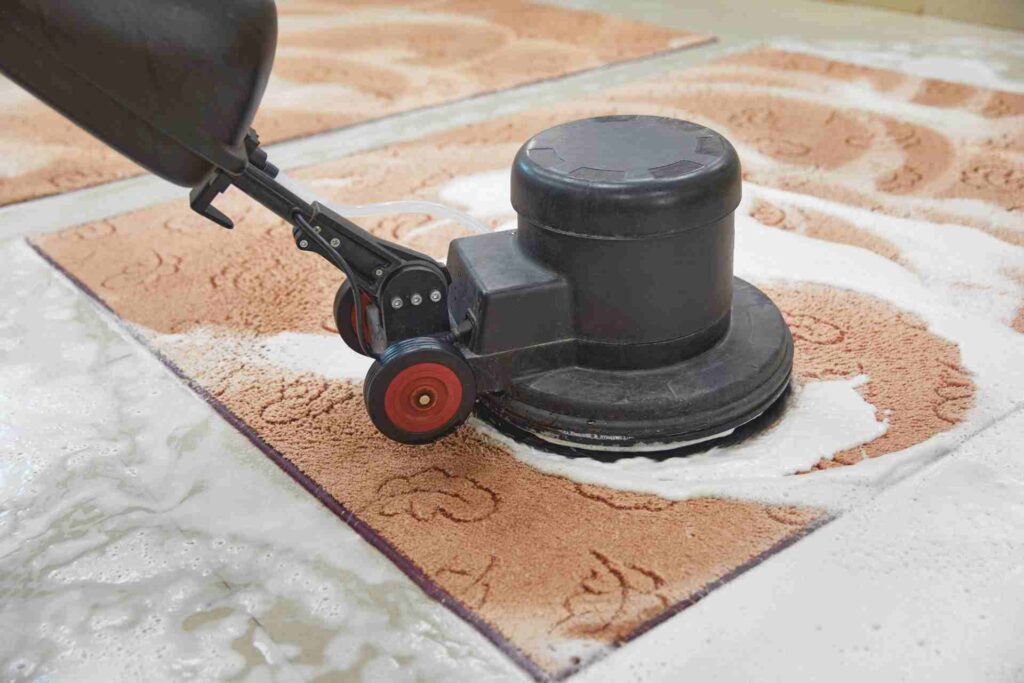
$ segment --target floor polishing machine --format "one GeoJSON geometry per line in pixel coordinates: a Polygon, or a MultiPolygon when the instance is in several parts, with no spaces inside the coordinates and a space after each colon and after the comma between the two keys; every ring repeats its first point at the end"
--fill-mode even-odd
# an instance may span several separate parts
{"type": "Polygon", "coordinates": [[[445,265],[424,254],[374,236],[318,201],[308,202],[283,184],[250,127],[268,82],[276,46],[277,20],[274,0],[7,0],[0,8],[0,70],[93,135],[166,180],[191,188],[191,208],[227,229],[233,222],[213,205],[219,194],[233,185],[290,223],[297,248],[325,258],[346,275],[333,304],[339,334],[352,351],[375,359],[364,382],[365,405],[374,424],[385,436],[402,443],[428,443],[450,432],[476,411],[504,432],[567,448],[619,452],[647,452],[671,449],[727,434],[764,413],[787,389],[792,368],[793,341],[778,309],[760,290],[733,276],[734,213],[741,196],[741,167],[733,146],[717,132],[691,122],[651,116],[606,116],[568,122],[538,133],[521,147],[511,168],[511,203],[518,215],[518,229],[453,240],[445,265]]]}

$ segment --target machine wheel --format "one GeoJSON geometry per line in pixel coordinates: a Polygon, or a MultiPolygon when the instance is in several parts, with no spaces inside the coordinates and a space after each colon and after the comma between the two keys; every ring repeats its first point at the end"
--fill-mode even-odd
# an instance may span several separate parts
{"type": "Polygon", "coordinates": [[[364,382],[364,400],[371,419],[380,432],[389,438],[402,443],[419,444],[433,441],[452,431],[464,422],[472,411],[476,397],[475,380],[471,369],[463,357],[449,344],[432,337],[420,337],[400,341],[390,346],[370,368],[364,382]]]}
{"type": "MultiPolygon", "coordinates": [[[[354,304],[355,298],[350,284],[346,279],[337,291],[334,303],[334,313],[335,323],[339,333],[343,340],[349,348],[362,355],[373,357],[372,352],[365,349],[360,345],[356,329],[356,308],[354,304]]],[[[365,293],[361,293],[362,307],[364,318],[364,335],[369,334],[369,321],[365,316],[366,307],[373,302],[365,293]]]]}

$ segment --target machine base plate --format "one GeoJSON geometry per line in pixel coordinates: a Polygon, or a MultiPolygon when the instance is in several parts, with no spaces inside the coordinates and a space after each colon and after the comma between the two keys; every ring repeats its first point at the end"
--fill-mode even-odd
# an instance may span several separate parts
{"type": "Polygon", "coordinates": [[[775,304],[759,289],[737,278],[734,282],[733,306],[730,327],[721,340],[700,354],[661,368],[638,370],[608,370],[570,366],[522,378],[505,391],[479,397],[478,414],[514,438],[517,432],[531,435],[550,450],[582,449],[590,454],[603,451],[624,455],[643,455],[661,451],[676,451],[726,436],[764,414],[788,388],[793,362],[793,341],[787,325],[775,304]]]}

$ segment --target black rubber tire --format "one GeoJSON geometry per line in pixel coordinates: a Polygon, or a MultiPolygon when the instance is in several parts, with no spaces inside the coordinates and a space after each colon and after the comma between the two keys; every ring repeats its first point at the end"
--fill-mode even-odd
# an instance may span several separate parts
{"type": "MultiPolygon", "coordinates": [[[[334,320],[339,334],[348,347],[361,355],[373,357],[373,353],[366,350],[360,345],[357,333],[353,326],[353,311],[355,304],[355,298],[350,284],[346,279],[337,290],[334,302],[334,320]]],[[[368,334],[368,329],[364,328],[364,334],[368,334]]]]}
{"type": "Polygon", "coordinates": [[[379,431],[391,440],[408,444],[420,444],[432,442],[453,431],[470,416],[476,400],[476,382],[470,366],[452,345],[432,337],[416,337],[392,344],[370,368],[364,382],[364,401],[370,418],[379,431]],[[420,391],[419,399],[428,394],[436,403],[421,408],[414,404],[415,391],[420,391]]]}

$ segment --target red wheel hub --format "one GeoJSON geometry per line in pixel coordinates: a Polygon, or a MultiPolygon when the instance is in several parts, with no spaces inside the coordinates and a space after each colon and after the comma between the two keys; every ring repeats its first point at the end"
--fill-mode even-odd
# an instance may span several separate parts
{"type": "Polygon", "coordinates": [[[352,332],[354,335],[358,335],[357,326],[357,311],[361,309],[364,315],[364,324],[363,328],[364,332],[369,332],[369,321],[366,317],[366,307],[373,303],[367,294],[360,292],[361,306],[354,304],[351,310],[351,320],[352,332]]]}
{"type": "Polygon", "coordinates": [[[437,363],[418,363],[400,371],[388,385],[384,399],[384,409],[389,420],[401,430],[412,433],[423,433],[442,428],[457,414],[463,397],[462,385],[456,374],[449,368],[437,363]]]}

